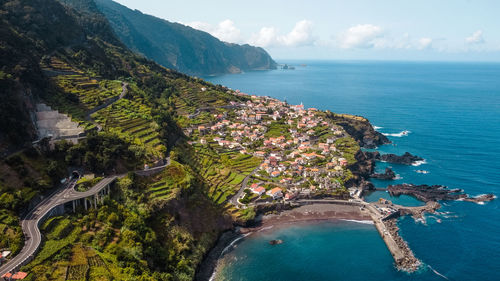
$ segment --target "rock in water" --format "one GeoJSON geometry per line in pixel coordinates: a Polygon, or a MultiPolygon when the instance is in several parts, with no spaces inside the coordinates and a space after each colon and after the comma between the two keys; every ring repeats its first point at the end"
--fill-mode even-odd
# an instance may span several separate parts
{"type": "Polygon", "coordinates": [[[269,243],[271,245],[275,245],[284,243],[283,242],[283,241],[279,239],[275,240],[270,240],[269,243]]]}
{"type": "Polygon", "coordinates": [[[380,156],[380,160],[391,163],[409,165],[411,165],[418,161],[423,161],[424,159],[420,157],[413,155],[408,152],[407,151],[404,155],[400,156],[393,154],[384,154],[380,156]]]}
{"type": "Polygon", "coordinates": [[[463,193],[463,190],[459,189],[449,189],[445,186],[439,185],[431,185],[433,186],[425,185],[399,184],[397,185],[389,185],[387,189],[391,196],[410,195],[415,197],[420,200],[426,202],[432,201],[447,200],[457,200],[474,202],[478,203],[495,199],[495,196],[492,194],[486,194],[475,197],[471,197],[468,195],[463,193]]]}
{"type": "Polygon", "coordinates": [[[370,177],[375,178],[382,180],[392,180],[396,178],[396,174],[395,173],[392,169],[388,168],[386,168],[385,171],[385,173],[375,173],[370,176],[370,177]]]}

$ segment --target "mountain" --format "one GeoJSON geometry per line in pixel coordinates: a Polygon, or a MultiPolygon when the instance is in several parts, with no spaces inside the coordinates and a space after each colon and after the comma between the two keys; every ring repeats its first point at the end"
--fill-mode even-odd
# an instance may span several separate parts
{"type": "Polygon", "coordinates": [[[107,175],[119,174],[124,176],[116,181],[103,205],[86,210],[81,205],[73,212],[50,217],[39,225],[44,238],[37,254],[21,270],[29,273],[27,280],[193,280],[196,269],[203,257],[216,241],[221,232],[232,227],[232,218],[218,189],[219,176],[210,182],[200,175],[208,168],[234,172],[226,167],[230,161],[213,152],[204,156],[204,163],[199,161],[199,153],[188,143],[180,127],[198,107],[213,107],[247,100],[230,93],[229,89],[168,69],[129,50],[115,35],[106,17],[101,14],[92,0],[6,0],[0,2],[0,186],[0,248],[11,250],[14,257],[23,248],[25,240],[20,221],[26,213],[44,198],[51,197],[60,186],[61,180],[77,167],[87,175],[78,182],[77,189],[85,190],[107,175]],[[40,121],[50,105],[51,110],[45,116],[66,116],[61,123],[74,125],[84,130],[84,136],[78,135],[78,139],[40,139],[40,121]],[[143,176],[132,171],[166,162],[170,164],[156,174],[143,176]]]}
{"type": "Polygon", "coordinates": [[[174,23],[142,13],[137,10],[133,10],[110,0],[95,0],[97,6],[108,19],[113,29],[118,36],[130,49],[142,54],[166,67],[175,69],[184,73],[195,75],[209,75],[227,73],[234,73],[252,70],[275,69],[277,65],[264,49],[247,45],[241,45],[223,42],[207,33],[178,23],[174,23]]]}

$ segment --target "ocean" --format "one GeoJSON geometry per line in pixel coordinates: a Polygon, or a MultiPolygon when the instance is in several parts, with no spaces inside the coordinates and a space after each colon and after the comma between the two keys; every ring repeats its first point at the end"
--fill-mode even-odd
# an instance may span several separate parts
{"type": "MultiPolygon", "coordinates": [[[[438,184],[464,189],[466,193],[473,195],[488,193],[500,194],[500,64],[487,63],[327,61],[285,61],[296,66],[295,70],[259,71],[205,78],[209,81],[251,94],[271,96],[288,102],[340,113],[346,113],[364,116],[381,132],[387,135],[394,143],[377,148],[382,153],[403,153],[407,151],[424,158],[425,162],[418,166],[405,166],[377,162],[377,171],[383,171],[388,165],[400,176],[394,181],[372,180],[378,188],[393,183],[438,184]],[[429,171],[425,175],[416,170],[429,171]]],[[[409,274],[395,270],[390,253],[373,225],[348,222],[315,223],[272,229],[262,234],[248,236],[223,257],[216,280],[430,280],[500,280],[500,198],[484,205],[468,202],[445,202],[437,215],[428,215],[425,222],[417,222],[408,216],[399,220],[401,234],[415,254],[426,266],[417,273],[409,274]],[[283,244],[272,247],[266,242],[276,238],[284,239],[283,244]]],[[[388,198],[399,204],[416,206],[422,203],[410,196],[390,197],[386,192],[376,191],[365,198],[369,201],[388,198]]]]}

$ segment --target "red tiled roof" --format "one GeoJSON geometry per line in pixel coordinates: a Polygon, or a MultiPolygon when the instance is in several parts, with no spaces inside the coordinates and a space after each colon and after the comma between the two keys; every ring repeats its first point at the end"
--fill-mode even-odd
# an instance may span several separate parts
{"type": "Polygon", "coordinates": [[[274,188],[269,191],[271,192],[269,193],[274,194],[278,192],[281,192],[281,188],[277,187],[274,188]]]}
{"type": "Polygon", "coordinates": [[[15,279],[20,280],[25,278],[28,274],[24,272],[19,272],[15,273],[12,277],[12,279],[15,279]]]}
{"type": "Polygon", "coordinates": [[[264,192],[265,190],[265,188],[260,186],[256,188],[255,187],[254,191],[258,192],[261,193],[259,192],[264,192]]]}

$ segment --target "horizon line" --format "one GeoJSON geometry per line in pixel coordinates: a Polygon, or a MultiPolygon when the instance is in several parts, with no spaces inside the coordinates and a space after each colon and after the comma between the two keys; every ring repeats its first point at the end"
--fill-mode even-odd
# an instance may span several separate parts
{"type": "Polygon", "coordinates": [[[423,63],[483,63],[500,64],[500,60],[486,61],[488,60],[428,60],[396,59],[346,59],[342,58],[330,59],[306,58],[272,58],[277,62],[282,61],[285,63],[287,63],[283,61],[316,61],[347,62],[400,62],[423,63]]]}

